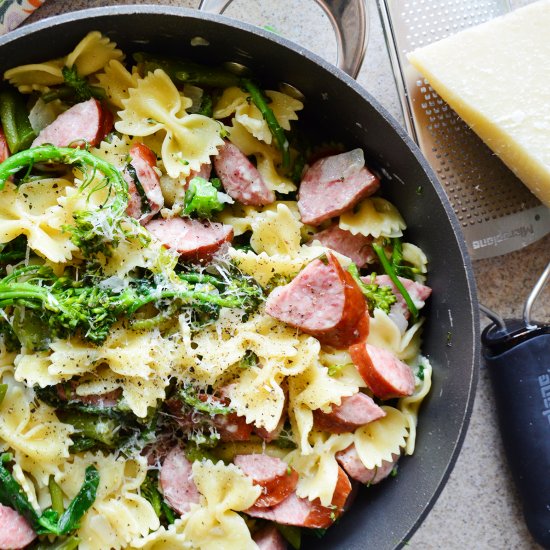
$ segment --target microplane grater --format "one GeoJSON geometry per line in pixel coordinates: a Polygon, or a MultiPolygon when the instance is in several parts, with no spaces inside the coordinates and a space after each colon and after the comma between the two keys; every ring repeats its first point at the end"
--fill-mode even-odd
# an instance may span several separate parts
{"type": "Polygon", "coordinates": [[[430,86],[426,80],[408,61],[406,55],[412,50],[508,12],[510,8],[507,0],[377,0],[407,130],[420,147],[439,179],[459,220],[472,259],[489,258],[519,249],[539,239],[550,232],[550,209],[542,205],[539,201],[440,97],[430,86]]]}

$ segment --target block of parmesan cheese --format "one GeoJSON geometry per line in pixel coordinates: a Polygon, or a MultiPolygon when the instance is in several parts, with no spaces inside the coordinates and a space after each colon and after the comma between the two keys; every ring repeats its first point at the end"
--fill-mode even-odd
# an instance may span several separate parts
{"type": "Polygon", "coordinates": [[[437,92],[545,205],[550,207],[550,0],[542,0],[480,25],[463,31],[410,53],[408,59],[427,79],[437,92]]]}

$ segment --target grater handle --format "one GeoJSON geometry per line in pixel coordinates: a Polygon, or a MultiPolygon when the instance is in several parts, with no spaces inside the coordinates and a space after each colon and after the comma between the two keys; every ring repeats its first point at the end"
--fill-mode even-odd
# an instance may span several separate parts
{"type": "MultiPolygon", "coordinates": [[[[328,17],[335,33],[337,44],[337,66],[355,79],[358,74],[364,58],[368,37],[368,27],[369,21],[366,0],[315,0],[328,17]]],[[[221,15],[233,0],[201,0],[199,10],[221,15]]]]}
{"type": "Polygon", "coordinates": [[[550,549],[550,348],[550,333],[546,330],[534,331],[533,336],[497,355],[491,355],[490,342],[484,341],[485,347],[484,354],[495,396],[499,424],[505,451],[513,478],[522,500],[526,523],[534,539],[545,548],[550,549]]]}

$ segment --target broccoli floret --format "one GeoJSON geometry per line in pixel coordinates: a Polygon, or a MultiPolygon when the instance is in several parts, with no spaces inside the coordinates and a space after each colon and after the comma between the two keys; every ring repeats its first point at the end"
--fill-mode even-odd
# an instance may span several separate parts
{"type": "Polygon", "coordinates": [[[190,216],[192,215],[201,218],[208,218],[212,217],[213,213],[222,210],[228,201],[225,198],[212,183],[200,177],[194,177],[189,183],[188,188],[185,193],[183,214],[190,216]]]}
{"type": "Polygon", "coordinates": [[[395,303],[397,299],[389,286],[382,286],[373,282],[366,284],[361,280],[358,269],[353,262],[348,268],[348,271],[352,276],[364,295],[367,301],[369,312],[372,313],[375,308],[382,309],[385,313],[389,313],[391,305],[395,303]]]}

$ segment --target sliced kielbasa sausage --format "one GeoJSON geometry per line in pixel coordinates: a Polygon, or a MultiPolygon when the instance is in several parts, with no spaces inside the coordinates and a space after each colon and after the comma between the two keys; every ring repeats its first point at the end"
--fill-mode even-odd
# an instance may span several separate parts
{"type": "Polygon", "coordinates": [[[233,234],[233,227],[224,224],[185,218],[172,218],[164,220],[152,220],[146,225],[147,229],[167,247],[176,251],[186,260],[197,262],[208,262],[223,244],[232,240],[233,234]]]}
{"type": "Polygon", "coordinates": [[[275,526],[271,524],[261,529],[253,535],[253,539],[260,550],[286,550],[287,546],[286,541],[275,526]]]}
{"type": "Polygon", "coordinates": [[[4,162],[10,155],[10,151],[8,145],[5,135],[1,126],[0,127],[0,163],[4,162]]]}
{"type": "Polygon", "coordinates": [[[227,140],[213,160],[214,166],[219,177],[227,194],[240,203],[247,205],[259,206],[269,204],[275,202],[275,194],[267,186],[259,172],[256,168],[240,150],[227,140]]]}
{"type": "Polygon", "coordinates": [[[320,260],[314,260],[289,284],[277,288],[270,294],[266,303],[266,312],[273,317],[316,337],[321,343],[339,348],[343,348],[365,339],[368,331],[368,317],[366,313],[366,302],[360,289],[349,273],[345,271],[332,253],[327,253],[327,265],[320,260]]]}
{"type": "Polygon", "coordinates": [[[415,380],[412,370],[408,365],[398,359],[391,351],[364,343],[360,343],[350,347],[349,351],[360,375],[377,398],[385,399],[408,396],[414,392],[415,380]]]}
{"type": "Polygon", "coordinates": [[[262,454],[250,454],[248,455],[237,455],[234,460],[235,465],[239,467],[245,474],[253,480],[254,485],[258,485],[262,488],[262,492],[254,504],[254,508],[265,508],[272,507],[278,504],[288,497],[295,489],[298,482],[298,475],[296,471],[288,466],[288,464],[281,459],[262,454]]]}
{"type": "Polygon", "coordinates": [[[387,477],[391,473],[398,461],[400,455],[392,454],[392,461],[383,461],[380,467],[369,469],[364,466],[356,450],[355,445],[352,445],[346,449],[337,453],[336,458],[339,463],[351,478],[364,484],[373,485],[378,483],[387,477]]]}
{"type": "Polygon", "coordinates": [[[186,457],[182,449],[178,447],[174,447],[167,455],[161,468],[159,478],[160,484],[164,497],[171,507],[181,515],[190,510],[191,504],[199,502],[199,492],[192,478],[192,464],[186,457]]]}
{"type": "Polygon", "coordinates": [[[160,182],[160,177],[154,169],[156,166],[156,156],[154,152],[142,143],[136,143],[131,148],[129,153],[131,158],[129,167],[123,173],[125,179],[128,184],[129,198],[128,205],[126,211],[128,215],[138,220],[143,224],[147,223],[156,214],[160,211],[164,204],[164,200],[161,189],[160,182]]]}
{"type": "Polygon", "coordinates": [[[247,424],[245,417],[237,415],[236,413],[230,413],[226,415],[221,414],[213,416],[213,424],[217,430],[220,436],[220,440],[228,442],[235,441],[246,441],[250,440],[254,426],[253,424],[247,424]]]}
{"type": "Polygon", "coordinates": [[[364,158],[362,150],[358,149],[349,152],[323,158],[314,163],[305,173],[300,184],[298,205],[303,223],[317,225],[352,208],[362,199],[374,193],[379,187],[379,179],[364,166],[364,158]]]}
{"type": "Polygon", "coordinates": [[[351,232],[341,229],[336,223],[328,228],[313,235],[312,239],[320,241],[322,245],[348,257],[360,268],[373,260],[375,256],[372,247],[372,237],[367,237],[361,234],[353,235],[351,232]]]}
{"type": "Polygon", "coordinates": [[[28,545],[36,538],[36,534],[25,518],[12,508],[0,504],[0,549],[18,550],[24,548],[28,545]]]}
{"type": "Polygon", "coordinates": [[[245,511],[251,516],[270,520],[283,525],[291,525],[310,528],[329,528],[341,514],[352,489],[349,479],[345,472],[339,466],[338,478],[331,506],[327,507],[323,506],[318,498],[312,501],[297,496],[294,492],[279,504],[270,508],[262,508],[252,507],[245,511]]]}
{"type": "Polygon", "coordinates": [[[364,425],[385,416],[385,412],[367,395],[360,392],[348,397],[343,397],[339,406],[333,406],[331,413],[325,413],[320,410],[316,410],[313,412],[316,429],[333,433],[338,433],[351,432],[364,425]]]}
{"type": "Polygon", "coordinates": [[[110,112],[102,107],[101,103],[95,99],[91,99],[75,105],[57,117],[54,121],[41,131],[33,142],[32,148],[43,144],[50,144],[60,147],[83,147],[87,145],[94,146],[98,145],[112,127],[113,118],[110,112]]]}

